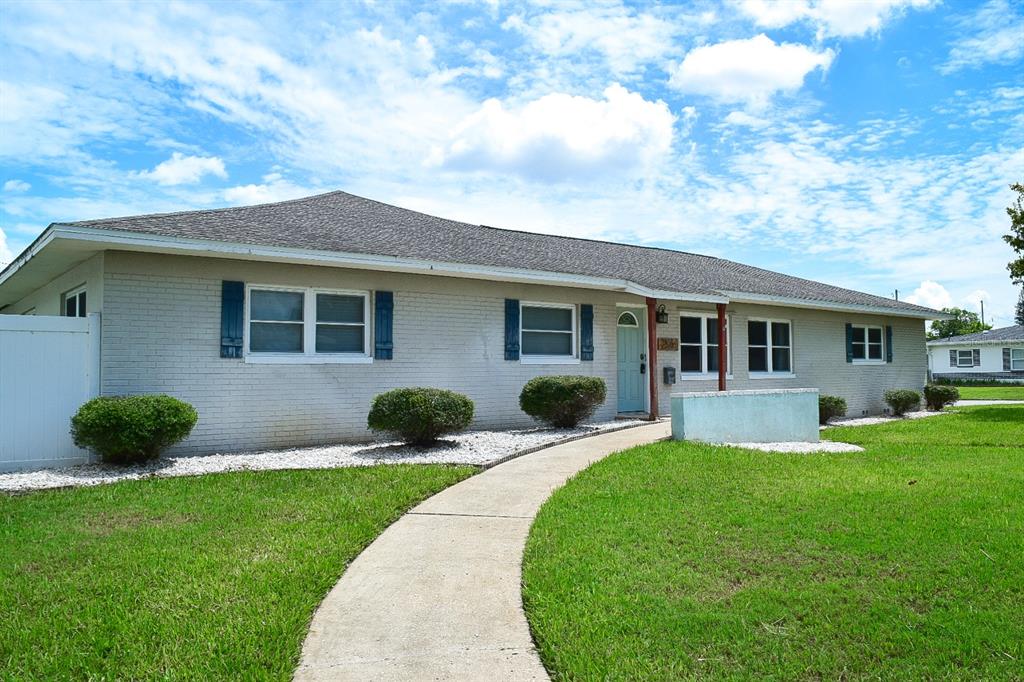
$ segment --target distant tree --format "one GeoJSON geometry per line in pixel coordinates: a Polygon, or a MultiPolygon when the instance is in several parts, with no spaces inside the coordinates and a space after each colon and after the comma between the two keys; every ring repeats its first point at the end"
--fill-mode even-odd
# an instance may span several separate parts
{"type": "Polygon", "coordinates": [[[1024,325],[1024,287],[1022,287],[1020,293],[1016,307],[1015,316],[1015,323],[1019,325],[1024,325]]]}
{"type": "Polygon", "coordinates": [[[1024,284],[1024,202],[1024,183],[1015,183],[1009,186],[1018,195],[1013,205],[1009,206],[1006,210],[1011,219],[1010,234],[1004,235],[1003,238],[1015,252],[1018,256],[1008,264],[1007,268],[1010,272],[1011,280],[1016,284],[1024,284]]]}
{"type": "Polygon", "coordinates": [[[930,330],[927,335],[929,339],[936,339],[975,333],[991,329],[991,325],[981,322],[977,313],[959,308],[942,308],[942,312],[952,315],[953,319],[932,321],[930,330]]]}

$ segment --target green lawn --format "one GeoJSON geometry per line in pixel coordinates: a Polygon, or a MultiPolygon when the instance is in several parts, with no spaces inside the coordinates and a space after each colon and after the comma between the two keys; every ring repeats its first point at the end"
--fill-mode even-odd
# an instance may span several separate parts
{"type": "Polygon", "coordinates": [[[472,474],[471,467],[417,466],[384,466],[316,471],[267,471],[133,481],[105,486],[0,497],[0,679],[289,679],[314,609],[354,556],[412,504],[472,474]]]}
{"type": "Polygon", "coordinates": [[[773,454],[685,443],[659,443],[616,454],[583,471],[546,503],[532,528],[525,557],[523,594],[531,627],[546,665],[557,680],[668,680],[695,678],[854,679],[1024,679],[1024,406],[972,407],[953,414],[877,426],[835,428],[827,437],[862,444],[866,453],[799,455],[773,454]]]}
{"type": "Polygon", "coordinates": [[[1008,385],[1010,386],[961,386],[957,387],[960,393],[961,399],[1008,400],[1024,400],[1024,386],[1008,385]]]}

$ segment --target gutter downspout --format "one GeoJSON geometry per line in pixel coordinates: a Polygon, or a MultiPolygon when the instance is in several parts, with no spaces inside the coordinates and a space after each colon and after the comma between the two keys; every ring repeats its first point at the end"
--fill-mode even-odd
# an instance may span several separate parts
{"type": "Polygon", "coordinates": [[[658,397],[658,389],[656,377],[657,357],[656,324],[656,298],[646,297],[647,311],[647,324],[648,346],[647,361],[649,379],[650,405],[649,417],[651,421],[655,421],[659,418],[658,397]]]}
{"type": "Polygon", "coordinates": [[[719,303],[715,305],[717,309],[718,331],[718,391],[726,391],[727,361],[727,350],[726,345],[727,341],[726,324],[726,304],[719,303]]]}

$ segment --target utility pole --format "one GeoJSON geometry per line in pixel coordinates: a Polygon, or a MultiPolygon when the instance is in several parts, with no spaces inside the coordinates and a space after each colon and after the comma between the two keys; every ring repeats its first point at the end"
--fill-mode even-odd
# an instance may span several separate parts
{"type": "Polygon", "coordinates": [[[894,297],[896,301],[899,301],[899,292],[897,288],[894,292],[894,297]]]}
{"type": "Polygon", "coordinates": [[[984,324],[985,322],[984,301],[985,300],[981,300],[980,302],[981,316],[981,323],[984,324]]]}

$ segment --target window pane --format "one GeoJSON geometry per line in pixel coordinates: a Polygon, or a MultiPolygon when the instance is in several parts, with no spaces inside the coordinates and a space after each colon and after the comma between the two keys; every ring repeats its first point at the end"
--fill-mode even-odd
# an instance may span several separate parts
{"type": "Polygon", "coordinates": [[[701,361],[701,346],[688,345],[690,346],[680,346],[681,360],[681,372],[702,372],[701,361]]]}
{"type": "Polygon", "coordinates": [[[767,371],[767,349],[762,347],[763,348],[748,348],[748,354],[749,370],[752,372],[762,372],[767,371]]]}
{"type": "Polygon", "coordinates": [[[762,321],[748,321],[748,345],[761,346],[767,345],[767,323],[762,321]]]}
{"type": "Polygon", "coordinates": [[[250,300],[251,306],[250,319],[258,320],[300,321],[303,319],[303,293],[278,291],[252,290],[250,300]]]}
{"type": "Polygon", "coordinates": [[[620,326],[627,326],[634,327],[638,326],[638,320],[632,313],[628,312],[624,312],[619,316],[617,324],[620,326]]]}
{"type": "Polygon", "coordinates": [[[680,342],[684,343],[701,344],[701,318],[693,317],[682,317],[680,324],[680,342]]]}
{"type": "Polygon", "coordinates": [[[524,332],[522,334],[522,354],[527,355],[572,355],[571,347],[572,335],[564,333],[538,332],[524,332]]]}
{"type": "Polygon", "coordinates": [[[1024,349],[1011,349],[1011,359],[1018,359],[1024,360],[1024,349]]]}
{"type": "Polygon", "coordinates": [[[303,352],[302,344],[303,328],[302,324],[286,324],[253,322],[250,326],[250,352],[303,352]]]}
{"type": "Polygon", "coordinates": [[[561,308],[544,308],[523,306],[522,311],[522,328],[532,330],[548,330],[571,331],[573,310],[561,308]]]}
{"type": "Polygon", "coordinates": [[[879,328],[868,328],[868,339],[870,343],[875,343],[880,344],[882,340],[882,330],[879,328]]]}
{"type": "Polygon", "coordinates": [[[852,344],[852,355],[853,359],[859,359],[861,360],[866,359],[866,347],[864,343],[856,343],[856,342],[852,344]]]}
{"type": "Polygon", "coordinates": [[[364,353],[364,326],[332,325],[316,325],[316,340],[315,345],[317,353],[364,353]]]}
{"type": "Polygon", "coordinates": [[[854,343],[865,343],[865,329],[862,327],[852,327],[852,339],[854,343]]]}
{"type": "Polygon", "coordinates": [[[877,360],[882,358],[882,346],[879,344],[869,344],[869,359],[875,359],[877,360]]]}
{"type": "Polygon", "coordinates": [[[360,324],[364,323],[364,307],[365,299],[361,296],[354,296],[327,294],[316,294],[316,318],[318,322],[356,323],[360,324]]]}
{"type": "Polygon", "coordinates": [[[82,291],[78,296],[78,317],[84,317],[87,315],[86,304],[86,292],[82,291]]]}
{"type": "Polygon", "coordinates": [[[718,344],[718,331],[719,327],[717,318],[707,318],[706,320],[707,344],[718,344]]]}
{"type": "Polygon", "coordinates": [[[718,358],[718,345],[707,345],[707,364],[708,372],[717,372],[719,367],[718,358]]]}
{"type": "Polygon", "coordinates": [[[789,350],[786,348],[775,348],[772,352],[772,356],[773,372],[788,372],[791,370],[790,365],[790,361],[789,350]]]}
{"type": "Polygon", "coordinates": [[[772,322],[772,346],[790,346],[790,328],[788,323],[784,323],[772,322]]]}
{"type": "Polygon", "coordinates": [[[65,312],[65,316],[76,317],[77,315],[77,299],[74,295],[66,298],[65,304],[66,308],[65,312]]]}

